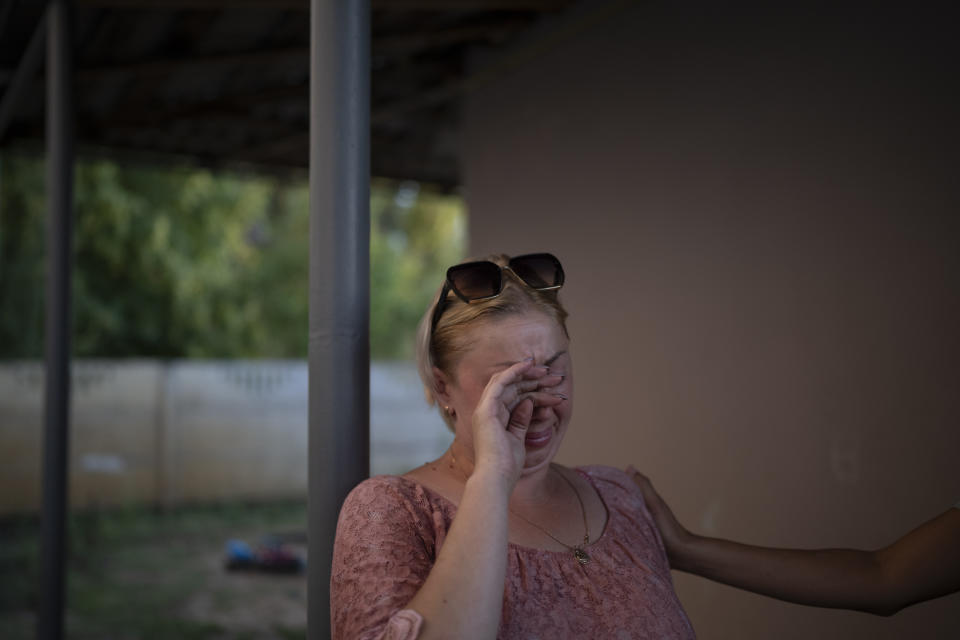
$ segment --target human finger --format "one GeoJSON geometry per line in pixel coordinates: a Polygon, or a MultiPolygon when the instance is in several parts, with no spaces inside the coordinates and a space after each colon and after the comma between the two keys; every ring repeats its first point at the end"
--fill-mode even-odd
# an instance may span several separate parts
{"type": "MultiPolygon", "coordinates": [[[[508,384],[504,384],[498,396],[494,396],[509,410],[512,410],[520,401],[534,393],[545,393],[557,395],[556,389],[562,383],[562,379],[556,376],[550,376],[531,380],[517,380],[508,384]]],[[[566,399],[565,395],[559,394],[560,399],[566,399]]]]}
{"type": "Polygon", "coordinates": [[[661,507],[667,507],[662,499],[656,491],[648,477],[638,471],[630,464],[625,471],[640,489],[647,507],[652,511],[657,510],[662,510],[661,507]]]}
{"type": "Polygon", "coordinates": [[[478,405],[477,409],[480,414],[487,414],[491,416],[497,416],[502,426],[506,426],[508,415],[500,413],[504,411],[509,412],[520,402],[522,392],[518,387],[516,383],[521,380],[521,376],[533,366],[533,359],[526,359],[494,374],[487,382],[478,405]]]}
{"type": "Polygon", "coordinates": [[[525,398],[511,411],[507,429],[520,438],[525,437],[526,431],[532,418],[534,410],[534,402],[529,398],[525,398]]]}
{"type": "Polygon", "coordinates": [[[681,537],[687,533],[685,528],[678,521],[670,508],[655,489],[648,477],[638,471],[631,465],[625,470],[640,489],[647,507],[656,524],[669,551],[678,542],[681,537]]]}
{"type": "Polygon", "coordinates": [[[550,372],[550,368],[545,365],[538,365],[532,364],[532,358],[528,358],[521,362],[530,362],[531,366],[529,368],[522,370],[521,377],[525,379],[536,379],[548,375],[550,372]]]}
{"type": "Polygon", "coordinates": [[[512,395],[514,396],[505,398],[509,403],[514,404],[522,392],[536,389],[539,381],[547,374],[549,368],[534,365],[531,357],[514,364],[509,367],[494,374],[487,382],[484,394],[490,397],[500,397],[512,395]]]}
{"type": "Polygon", "coordinates": [[[515,401],[507,405],[507,410],[512,411],[523,401],[529,399],[534,403],[534,407],[556,406],[570,399],[565,394],[554,392],[547,390],[538,390],[536,391],[523,393],[518,395],[515,401]]]}
{"type": "Polygon", "coordinates": [[[548,388],[556,386],[563,382],[564,377],[559,375],[548,375],[532,379],[523,379],[513,383],[517,390],[521,392],[527,392],[536,390],[542,388],[548,388]]]}

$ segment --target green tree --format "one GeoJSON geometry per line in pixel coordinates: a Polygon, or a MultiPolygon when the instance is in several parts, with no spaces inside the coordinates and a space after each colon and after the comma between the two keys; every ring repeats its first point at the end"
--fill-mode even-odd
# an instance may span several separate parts
{"type": "Polygon", "coordinates": [[[441,193],[410,182],[402,183],[375,179],[372,184],[371,213],[371,312],[370,325],[371,353],[378,358],[407,358],[413,355],[415,327],[442,282],[446,267],[463,259],[466,242],[466,228],[461,199],[457,196],[441,193]]]}
{"type": "Polygon", "coordinates": [[[0,356],[11,358],[35,357],[42,353],[44,324],[43,309],[43,261],[44,243],[42,219],[37,213],[43,211],[45,199],[42,169],[36,162],[3,154],[0,158],[0,356]]]}
{"type": "MultiPolygon", "coordinates": [[[[307,349],[308,294],[309,192],[304,179],[218,173],[203,169],[125,166],[103,159],[77,163],[74,292],[74,354],[81,357],[305,357],[307,349]]],[[[416,323],[439,284],[445,267],[461,258],[466,240],[461,199],[409,183],[373,180],[371,202],[371,352],[374,358],[409,357],[416,323]]],[[[37,358],[42,352],[43,320],[43,241],[44,199],[42,158],[5,153],[0,161],[0,358],[37,358]]]]}

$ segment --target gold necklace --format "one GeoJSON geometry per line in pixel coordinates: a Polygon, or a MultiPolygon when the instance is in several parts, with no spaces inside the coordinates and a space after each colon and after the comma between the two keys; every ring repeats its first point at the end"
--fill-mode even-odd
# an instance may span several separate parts
{"type": "MultiPolygon", "coordinates": [[[[572,546],[559,539],[543,527],[533,522],[522,515],[514,511],[508,505],[508,511],[530,525],[536,528],[572,552],[576,560],[582,565],[587,565],[592,560],[584,548],[589,545],[590,539],[590,535],[588,521],[585,506],[579,493],[572,481],[554,468],[552,464],[549,468],[562,478],[571,488],[579,503],[583,519],[585,531],[583,543],[579,545],[572,546]]],[[[450,455],[454,466],[466,479],[466,475],[457,463],[456,459],[451,448],[450,455]]]]}

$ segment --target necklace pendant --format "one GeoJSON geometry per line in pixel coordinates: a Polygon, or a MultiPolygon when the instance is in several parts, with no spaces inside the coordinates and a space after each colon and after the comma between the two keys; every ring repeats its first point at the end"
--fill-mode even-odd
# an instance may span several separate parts
{"type": "Polygon", "coordinates": [[[585,565],[591,562],[590,556],[580,547],[578,546],[573,549],[573,553],[576,559],[581,565],[585,565]]]}

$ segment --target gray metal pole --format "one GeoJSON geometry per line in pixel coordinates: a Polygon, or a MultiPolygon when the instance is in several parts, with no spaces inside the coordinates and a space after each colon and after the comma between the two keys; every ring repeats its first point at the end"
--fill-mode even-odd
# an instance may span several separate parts
{"type": "Polygon", "coordinates": [[[46,354],[43,495],[41,532],[41,579],[37,626],[38,638],[46,640],[62,639],[65,598],[65,559],[69,427],[71,326],[71,250],[73,205],[73,132],[72,49],[73,15],[70,0],[51,0],[47,12],[48,35],[47,70],[47,186],[48,209],[47,230],[46,320],[45,346],[46,354]]]}
{"type": "Polygon", "coordinates": [[[370,17],[369,0],[311,0],[310,251],[309,401],[309,497],[308,638],[315,639],[330,637],[329,585],[333,542],[338,512],[347,492],[369,474],[369,75],[370,17]]]}

